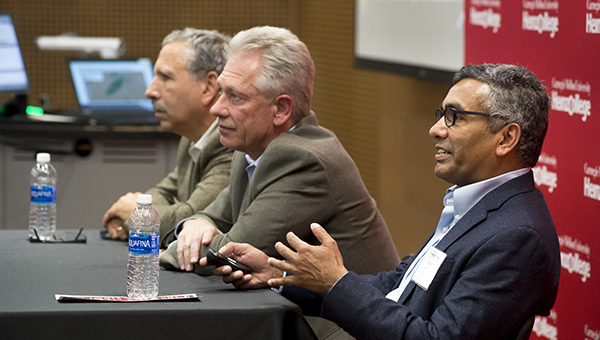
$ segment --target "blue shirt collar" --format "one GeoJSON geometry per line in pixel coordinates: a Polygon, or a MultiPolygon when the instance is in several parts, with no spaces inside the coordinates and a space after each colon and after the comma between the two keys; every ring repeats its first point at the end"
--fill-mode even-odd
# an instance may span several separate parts
{"type": "Polygon", "coordinates": [[[245,154],[246,161],[247,161],[249,165],[245,168],[246,171],[248,176],[248,180],[250,181],[252,177],[254,171],[258,165],[259,162],[262,157],[262,154],[258,159],[254,160],[247,154],[245,154]]]}

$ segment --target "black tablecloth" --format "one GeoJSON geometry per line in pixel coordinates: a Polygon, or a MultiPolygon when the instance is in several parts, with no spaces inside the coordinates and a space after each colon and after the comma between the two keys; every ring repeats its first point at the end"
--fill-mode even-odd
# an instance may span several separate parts
{"type": "Polygon", "coordinates": [[[198,339],[314,339],[314,334],[302,316],[299,307],[270,290],[239,291],[221,282],[219,277],[202,277],[195,274],[166,271],[161,268],[159,295],[196,293],[202,301],[174,302],[59,302],[54,299],[56,294],[126,296],[126,269],[128,253],[127,243],[119,241],[101,240],[98,230],[83,230],[87,238],[87,244],[51,244],[29,243],[26,230],[0,230],[0,339],[198,339]]]}

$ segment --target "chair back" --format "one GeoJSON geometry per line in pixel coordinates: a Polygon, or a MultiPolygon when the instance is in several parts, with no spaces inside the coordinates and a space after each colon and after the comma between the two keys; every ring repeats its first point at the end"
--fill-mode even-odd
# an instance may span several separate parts
{"type": "Polygon", "coordinates": [[[525,322],[520,329],[515,338],[515,340],[528,340],[532,331],[535,319],[535,315],[531,315],[525,322]]]}

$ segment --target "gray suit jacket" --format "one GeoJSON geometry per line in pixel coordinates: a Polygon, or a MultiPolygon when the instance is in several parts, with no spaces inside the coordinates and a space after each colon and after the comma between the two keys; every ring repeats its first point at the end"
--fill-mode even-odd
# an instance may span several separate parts
{"type": "Polygon", "coordinates": [[[323,317],[335,322],[358,339],[511,339],[527,318],[534,314],[548,315],[556,298],[561,267],[558,237],[543,196],[534,184],[533,176],[530,172],[504,184],[486,195],[452,228],[436,247],[447,255],[427,291],[410,282],[397,303],[384,297],[399,285],[404,272],[414,258],[402,262],[395,271],[381,273],[376,276],[360,276],[351,272],[342,278],[324,298],[321,311],[323,317]]]}
{"type": "MultiPolygon", "coordinates": [[[[272,141],[265,151],[250,181],[245,170],[247,163],[243,153],[235,151],[232,162],[231,185],[222,191],[213,203],[194,217],[207,219],[224,233],[213,238],[208,247],[217,250],[229,242],[242,242],[249,243],[265,252],[269,256],[281,258],[273,246],[278,240],[286,244],[285,235],[290,231],[311,244],[319,243],[309,229],[312,222],[320,223],[337,242],[344,259],[344,264],[350,269],[360,273],[374,273],[395,268],[400,261],[388,229],[372,198],[369,194],[352,159],[332,132],[318,125],[316,116],[312,113],[296,124],[293,130],[282,134],[272,141]]],[[[161,258],[161,264],[170,269],[179,269],[175,247],[171,247],[161,258]]],[[[212,268],[196,265],[196,273],[212,275],[212,268]]],[[[205,256],[207,249],[203,245],[200,256],[205,256]]]]}
{"type": "Polygon", "coordinates": [[[219,130],[215,129],[210,133],[196,164],[187,152],[192,142],[185,137],[181,138],[178,149],[178,166],[153,188],[149,189],[146,193],[153,195],[153,206],[159,214],[161,221],[161,247],[165,248],[168,243],[174,239],[172,232],[178,221],[188,217],[208,206],[224,188],[229,185],[231,160],[233,150],[227,149],[221,144],[219,130]]]}

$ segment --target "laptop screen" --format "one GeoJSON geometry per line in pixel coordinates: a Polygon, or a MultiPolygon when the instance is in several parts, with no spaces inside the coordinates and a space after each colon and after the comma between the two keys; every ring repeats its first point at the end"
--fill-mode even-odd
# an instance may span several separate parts
{"type": "Polygon", "coordinates": [[[72,59],[68,60],[69,67],[79,105],[83,114],[87,114],[101,110],[141,110],[152,111],[152,102],[145,97],[145,91],[154,77],[152,64],[150,58],[140,58],[133,60],[114,60],[72,59]]]}

